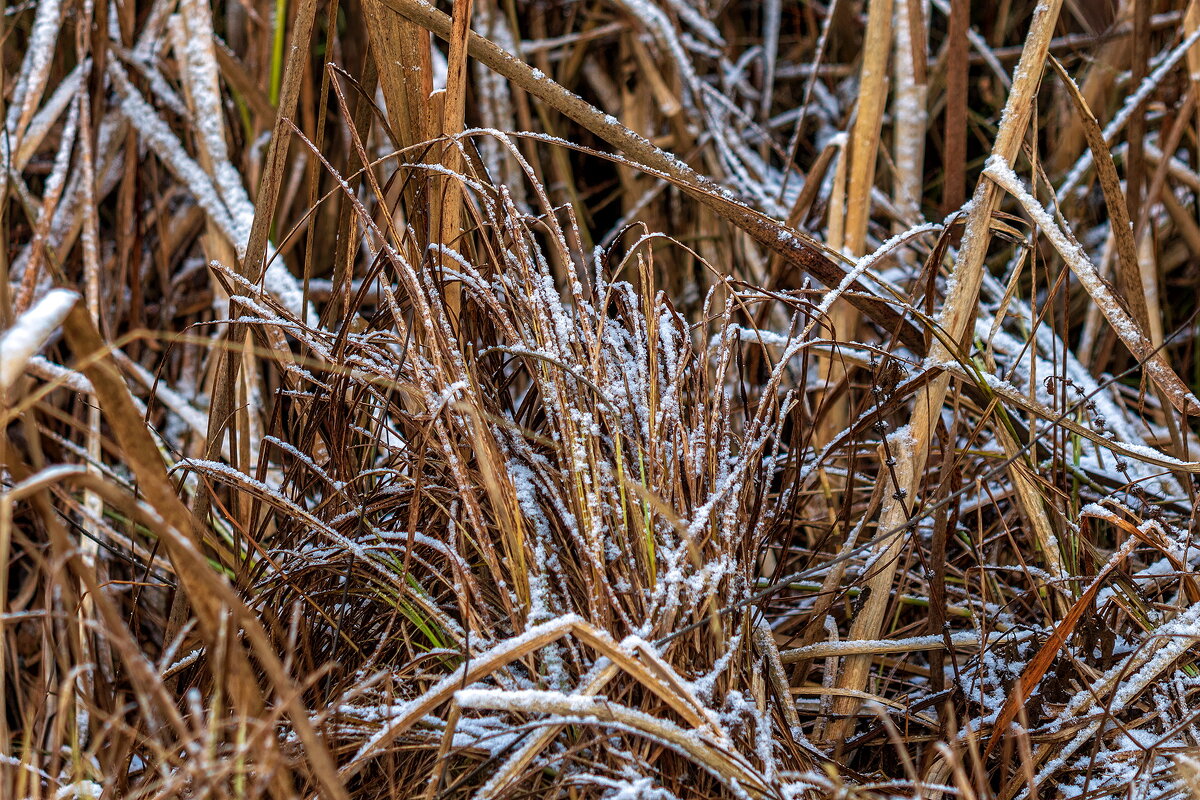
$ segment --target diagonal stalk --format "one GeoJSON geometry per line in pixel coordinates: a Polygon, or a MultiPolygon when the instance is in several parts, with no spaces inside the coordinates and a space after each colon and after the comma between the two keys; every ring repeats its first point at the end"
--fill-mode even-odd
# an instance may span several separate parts
{"type": "MultiPolygon", "coordinates": [[[[974,191],[959,253],[954,264],[948,296],[936,322],[952,345],[962,344],[973,329],[986,256],[991,236],[991,219],[1002,198],[1002,190],[989,177],[981,176],[974,191]]],[[[1033,111],[1040,80],[1063,0],[1050,0],[1037,6],[1023,51],[1014,73],[1012,89],[1008,96],[992,153],[1011,163],[1016,159],[1033,111]]],[[[933,377],[917,396],[910,424],[910,447],[911,473],[905,491],[914,500],[923,475],[935,429],[947,393],[950,375],[943,372],[933,377]]],[[[875,582],[885,587],[885,591],[871,593],[860,612],[863,622],[853,624],[850,639],[878,639],[899,558],[886,559],[890,552],[884,555],[883,566],[875,582]]],[[[830,738],[843,741],[852,731],[861,699],[843,695],[834,699],[834,713],[843,716],[830,727],[830,738]]],[[[866,685],[872,656],[858,655],[846,659],[836,687],[861,691],[866,685]]],[[[881,532],[890,531],[906,523],[904,495],[899,492],[884,499],[880,520],[881,532]]],[[[938,337],[930,348],[929,361],[936,364],[952,359],[951,349],[938,337]]],[[[902,542],[904,537],[892,536],[892,542],[902,542]]]]}

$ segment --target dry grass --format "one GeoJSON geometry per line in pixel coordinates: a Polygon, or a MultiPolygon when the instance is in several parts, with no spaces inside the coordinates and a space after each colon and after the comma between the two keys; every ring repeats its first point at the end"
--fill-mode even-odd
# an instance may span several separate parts
{"type": "Polygon", "coordinates": [[[0,798],[57,798],[875,798],[1200,797],[1200,552],[1196,548],[1200,347],[1200,4],[1192,0],[715,2],[711,0],[202,2],[36,2],[5,10],[0,190],[6,243],[0,278],[0,559],[0,798]]]}

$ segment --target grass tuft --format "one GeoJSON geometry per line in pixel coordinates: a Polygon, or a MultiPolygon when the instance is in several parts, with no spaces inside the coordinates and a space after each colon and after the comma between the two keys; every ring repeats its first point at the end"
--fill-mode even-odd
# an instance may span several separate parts
{"type": "Polygon", "coordinates": [[[1197,524],[1200,229],[1200,3],[1166,0],[1112,3],[934,0],[784,2],[419,0],[77,3],[43,0],[2,14],[0,358],[0,798],[612,798],[1194,798],[1200,790],[1200,592],[1197,524]]]}

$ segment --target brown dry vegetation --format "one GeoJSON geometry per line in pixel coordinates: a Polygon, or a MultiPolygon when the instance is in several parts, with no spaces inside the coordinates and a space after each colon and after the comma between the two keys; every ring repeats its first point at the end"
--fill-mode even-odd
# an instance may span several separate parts
{"type": "Polygon", "coordinates": [[[6,7],[3,15],[0,312],[0,560],[0,798],[471,798],[1200,797],[1200,588],[1196,567],[1200,322],[1200,4],[1194,0],[829,0],[825,2],[698,0],[281,0],[261,2],[40,0],[6,7]]]}

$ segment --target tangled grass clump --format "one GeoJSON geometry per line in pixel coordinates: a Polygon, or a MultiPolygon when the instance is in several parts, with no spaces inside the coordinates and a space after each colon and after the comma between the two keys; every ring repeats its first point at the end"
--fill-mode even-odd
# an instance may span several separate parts
{"type": "Polygon", "coordinates": [[[262,4],[153,0],[109,5],[43,0],[5,14],[1,196],[8,247],[0,266],[0,556],[0,797],[23,798],[748,798],[1199,797],[1200,584],[1196,580],[1197,320],[1200,4],[1153,0],[1090,4],[1017,0],[979,9],[962,0],[796,3],[341,0],[262,4]]]}

